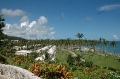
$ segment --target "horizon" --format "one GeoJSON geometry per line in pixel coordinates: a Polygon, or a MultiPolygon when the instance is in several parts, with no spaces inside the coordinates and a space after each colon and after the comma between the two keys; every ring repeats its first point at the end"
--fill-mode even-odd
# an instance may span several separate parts
{"type": "Polygon", "coordinates": [[[9,36],[21,37],[27,39],[47,39],[45,38],[52,39],[65,39],[69,38],[74,39],[78,39],[75,35],[79,34],[77,33],[81,33],[85,36],[81,39],[94,40],[99,40],[100,37],[110,41],[116,40],[114,41],[120,41],[120,30],[119,32],[120,26],[120,19],[119,21],[120,15],[120,0],[105,0],[107,1],[101,0],[96,0],[98,1],[92,0],[73,0],[52,0],[46,1],[42,0],[36,1],[31,0],[27,1],[21,0],[22,1],[10,0],[11,1],[2,0],[0,4],[0,14],[4,15],[3,18],[5,18],[5,22],[3,22],[7,25],[2,29],[4,30],[3,33],[8,35],[9,36]],[[6,3],[7,1],[7,5],[6,3]]]}
{"type": "MultiPolygon", "coordinates": [[[[79,38],[74,38],[74,39],[71,38],[63,38],[63,39],[49,39],[49,38],[46,38],[46,39],[26,39],[21,37],[17,37],[18,40],[20,38],[21,39],[21,38],[29,41],[29,40],[35,41],[35,40],[45,40],[48,39],[48,40],[67,40],[67,39],[70,39],[70,40],[79,40],[79,38]]],[[[92,41],[93,40],[99,41],[100,39],[86,39],[86,38],[85,39],[81,38],[81,41],[85,41],[85,40],[92,41]]],[[[107,40],[105,39],[107,41],[109,42],[115,41],[117,43],[117,42],[120,42],[120,40],[117,40],[117,41],[114,40],[107,40]]],[[[10,36],[10,37],[16,37],[16,36],[10,36]]],[[[16,39],[13,39],[13,40],[16,40],[16,39]]],[[[102,41],[103,42],[103,40],[102,41]]],[[[9,37],[9,36],[8,36],[9,37]]],[[[104,38],[103,39],[104,39],[104,38]]],[[[110,44],[110,43],[109,43],[110,44]]]]}

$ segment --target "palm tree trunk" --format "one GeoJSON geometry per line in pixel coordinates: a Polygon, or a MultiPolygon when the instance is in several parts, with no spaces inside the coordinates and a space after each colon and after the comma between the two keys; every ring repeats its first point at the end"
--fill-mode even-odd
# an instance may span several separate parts
{"type": "Polygon", "coordinates": [[[115,46],[114,48],[114,58],[115,56],[115,46]]]}

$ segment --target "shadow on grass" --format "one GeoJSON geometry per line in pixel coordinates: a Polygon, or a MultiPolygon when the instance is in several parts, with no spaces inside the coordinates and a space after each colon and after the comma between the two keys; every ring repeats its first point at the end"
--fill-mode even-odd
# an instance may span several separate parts
{"type": "Polygon", "coordinates": [[[119,61],[120,63],[120,59],[116,59],[119,61]]]}

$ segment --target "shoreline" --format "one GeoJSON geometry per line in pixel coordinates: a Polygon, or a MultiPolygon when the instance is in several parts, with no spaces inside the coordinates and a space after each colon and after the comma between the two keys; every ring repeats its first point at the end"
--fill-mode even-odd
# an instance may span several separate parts
{"type": "MultiPolygon", "coordinates": [[[[91,49],[90,48],[83,46],[81,48],[82,52],[87,52],[91,49]]],[[[113,55],[119,57],[120,57],[120,54],[116,53],[115,54],[107,51],[107,54],[113,55]]],[[[96,47],[96,51],[98,51],[102,53],[105,53],[104,50],[101,50],[96,47]]],[[[94,50],[91,51],[94,52],[94,50]]]]}

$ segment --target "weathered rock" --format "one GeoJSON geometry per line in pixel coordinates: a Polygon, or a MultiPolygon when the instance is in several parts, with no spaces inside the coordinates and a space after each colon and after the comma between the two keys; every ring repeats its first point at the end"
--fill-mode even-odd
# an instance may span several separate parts
{"type": "Polygon", "coordinates": [[[7,76],[1,75],[0,75],[0,79],[13,79],[7,76]]]}
{"type": "Polygon", "coordinates": [[[9,79],[9,78],[12,78],[12,79],[41,79],[39,78],[40,77],[34,76],[34,74],[30,72],[28,70],[22,69],[23,68],[17,67],[17,66],[12,66],[12,65],[5,65],[5,64],[0,64],[0,75],[2,75],[0,79],[4,78],[3,79],[6,79],[6,77],[9,79]],[[6,76],[6,77],[5,76],[6,76]]]}

